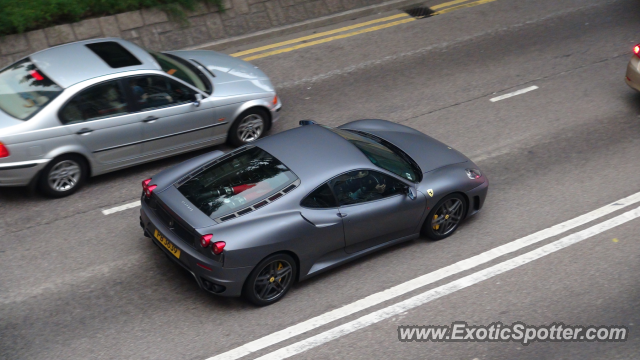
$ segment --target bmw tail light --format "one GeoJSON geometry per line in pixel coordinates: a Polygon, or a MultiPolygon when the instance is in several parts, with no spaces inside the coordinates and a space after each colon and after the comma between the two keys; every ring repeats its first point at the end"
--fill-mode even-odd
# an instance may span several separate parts
{"type": "Polygon", "coordinates": [[[216,255],[218,255],[222,253],[226,244],[225,242],[221,241],[213,243],[212,248],[212,252],[216,255]]]}
{"type": "Polygon", "coordinates": [[[147,179],[143,181],[142,180],[142,185],[143,191],[146,197],[149,199],[153,191],[157,186],[158,185],[149,185],[152,179],[147,179]]]}
{"type": "Polygon", "coordinates": [[[639,44],[634,47],[633,51],[636,56],[640,57],[640,44],[639,44]]]}
{"type": "Polygon", "coordinates": [[[208,235],[203,235],[200,240],[200,243],[203,248],[204,248],[208,247],[213,236],[212,234],[206,234],[208,235]]]}
{"type": "Polygon", "coordinates": [[[0,158],[8,157],[10,154],[7,148],[0,142],[0,158]]]}

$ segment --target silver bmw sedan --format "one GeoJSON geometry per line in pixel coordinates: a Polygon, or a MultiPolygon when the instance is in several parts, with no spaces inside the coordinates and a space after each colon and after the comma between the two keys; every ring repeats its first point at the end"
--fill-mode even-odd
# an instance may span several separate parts
{"type": "Polygon", "coordinates": [[[0,71],[0,186],[36,185],[48,196],[61,197],[74,193],[87,178],[134,165],[226,142],[239,146],[259,139],[278,118],[281,104],[268,77],[256,67],[244,61],[214,51],[176,51],[160,53],[149,51],[116,37],[83,41],[50,48],[33,54],[5,68],[0,71]]]}

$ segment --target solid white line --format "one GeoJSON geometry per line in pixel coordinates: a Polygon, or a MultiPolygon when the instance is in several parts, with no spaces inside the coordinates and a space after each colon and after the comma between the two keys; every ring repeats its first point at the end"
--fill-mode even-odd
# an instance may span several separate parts
{"type": "Polygon", "coordinates": [[[635,203],[640,202],[640,192],[575,218],[495,248],[470,258],[466,259],[385,290],[371,295],[339,308],[320,315],[287,328],[273,333],[208,359],[209,360],[234,360],[278,343],[336,320],[350,315],[399,296],[424,286],[485,263],[504,255],[544,240],[585,224],[635,203]]]}
{"type": "Polygon", "coordinates": [[[495,102],[498,101],[515,96],[529,92],[538,89],[538,87],[536,86],[532,86],[517,91],[500,96],[490,99],[491,102],[495,102]]]}
{"type": "Polygon", "coordinates": [[[141,206],[141,204],[140,200],[137,200],[137,201],[119,206],[104,210],[102,210],[103,215],[107,215],[121,211],[136,207],[141,206]]]}
{"type": "Polygon", "coordinates": [[[383,320],[402,313],[434,300],[511,270],[596,235],[632,220],[640,217],[640,207],[581,231],[524,254],[433,289],[403,301],[361,317],[355,320],[288,346],[258,358],[256,360],[284,359],[313,348],[383,320]]]}

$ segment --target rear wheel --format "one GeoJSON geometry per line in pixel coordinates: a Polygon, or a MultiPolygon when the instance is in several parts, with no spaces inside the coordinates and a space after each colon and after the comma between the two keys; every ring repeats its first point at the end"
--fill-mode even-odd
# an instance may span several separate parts
{"type": "Polygon", "coordinates": [[[264,306],[273,304],[283,298],[293,284],[297,270],[295,261],[289,255],[283,254],[276,254],[266,258],[257,265],[251,273],[245,283],[243,291],[243,295],[251,302],[259,306],[264,306]]]}
{"type": "Polygon", "coordinates": [[[422,231],[423,235],[433,240],[441,240],[453,234],[466,214],[466,203],[464,198],[459,194],[451,194],[439,201],[429,214],[423,225],[422,231]]]}
{"type": "Polygon", "coordinates": [[[88,168],[83,158],[76,155],[63,155],[51,161],[43,170],[39,179],[39,188],[45,194],[51,197],[58,198],[70,195],[77,191],[83,184],[88,174],[88,168]]]}
{"type": "Polygon", "coordinates": [[[229,131],[228,142],[235,146],[241,146],[255,141],[264,135],[268,126],[268,116],[267,112],[259,108],[253,108],[245,111],[237,118],[229,131]]]}

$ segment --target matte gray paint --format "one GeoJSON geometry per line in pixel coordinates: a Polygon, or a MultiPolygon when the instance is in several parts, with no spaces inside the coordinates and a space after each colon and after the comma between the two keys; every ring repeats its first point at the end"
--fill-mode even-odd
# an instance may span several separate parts
{"type": "MultiPolygon", "coordinates": [[[[203,155],[166,170],[153,177],[151,181],[160,187],[153,193],[198,234],[213,234],[213,241],[225,241],[224,265],[215,276],[226,285],[236,284],[218,295],[237,296],[249,272],[241,276],[233,269],[251,269],[268,255],[280,252],[292,253],[299,261],[299,281],[374,251],[405,241],[417,238],[428,213],[439,200],[450,193],[459,192],[468,197],[478,196],[482,206],[488,185],[486,177],[474,180],[468,178],[464,169],[477,166],[463,155],[430,137],[417,135],[414,129],[382,120],[367,120],[343,125],[343,128],[375,129],[376,133],[388,135],[420,164],[436,164],[441,166],[427,171],[420,183],[414,184],[387,171],[376,167],[354,146],[335,133],[318,125],[301,126],[257,141],[251,145],[259,147],[276,157],[298,176],[301,182],[298,187],[274,202],[237,218],[217,224],[191,204],[192,211],[183,204],[187,201],[173,185],[186,175],[223,156],[218,152],[203,155]],[[311,191],[337,175],[357,169],[368,169],[384,173],[417,190],[417,199],[411,200],[407,195],[398,195],[360,205],[326,209],[307,209],[299,204],[311,191]],[[433,153],[435,157],[444,152],[449,164],[445,161],[423,160],[433,153]],[[385,204],[395,202],[404,208],[400,211],[385,208],[385,204]],[[434,197],[427,195],[427,189],[433,189],[434,197]],[[349,214],[344,218],[339,217],[343,213],[349,214]],[[357,241],[349,241],[355,236],[357,241]]],[[[210,250],[195,246],[198,254],[214,260],[210,250]]],[[[146,231],[153,232],[155,223],[145,223],[146,231]]],[[[150,209],[144,205],[141,211],[144,219],[150,209]]],[[[204,270],[195,268],[193,273],[206,275],[204,270]]],[[[470,209],[467,214],[476,213],[470,209]]]]}

